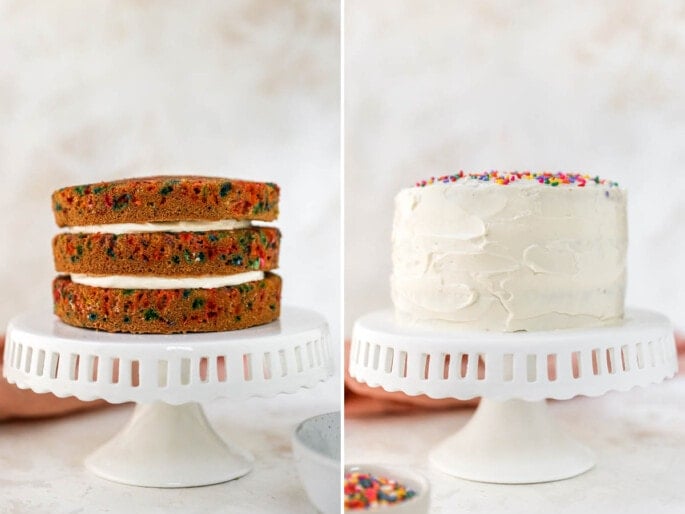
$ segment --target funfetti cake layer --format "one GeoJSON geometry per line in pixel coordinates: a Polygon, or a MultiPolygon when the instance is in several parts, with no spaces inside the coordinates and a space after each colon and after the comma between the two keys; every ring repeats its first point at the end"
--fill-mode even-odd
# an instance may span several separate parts
{"type": "Polygon", "coordinates": [[[623,317],[626,273],[627,226],[626,221],[626,193],[616,183],[587,175],[569,173],[493,172],[475,174],[459,173],[420,182],[414,187],[402,190],[396,197],[393,233],[393,273],[391,279],[392,297],[398,319],[409,324],[427,324],[457,330],[480,330],[507,331],[589,327],[615,323],[623,317]]]}
{"type": "Polygon", "coordinates": [[[103,233],[66,233],[57,235],[53,240],[53,252],[56,271],[64,273],[77,273],[138,275],[143,274],[166,276],[232,274],[255,270],[269,271],[278,268],[280,233],[275,227],[253,227],[232,230],[203,232],[158,232],[119,234],[103,233]]]}
{"type": "Polygon", "coordinates": [[[252,226],[252,220],[271,220],[277,216],[279,190],[275,184],[221,178],[188,176],[168,176],[132,179],[63,188],[53,194],[53,208],[56,220],[65,229],[52,240],[56,271],[70,275],[56,277],[53,286],[55,313],[65,322],[76,326],[116,332],[149,333],[173,333],[235,330],[274,321],[280,313],[281,278],[267,271],[277,268],[280,239],[278,228],[252,226]]]}
{"type": "Polygon", "coordinates": [[[52,196],[53,211],[58,227],[73,226],[189,220],[251,220],[272,221],[278,217],[279,188],[276,184],[252,182],[235,179],[193,176],[156,176],[66,187],[55,191],[52,196]]]}
{"type": "Polygon", "coordinates": [[[59,276],[53,281],[54,312],[65,322],[71,325],[113,332],[146,333],[173,333],[227,331],[246,328],[271,322],[278,319],[280,312],[281,278],[268,272],[263,279],[238,285],[206,289],[199,288],[185,289],[130,289],[93,287],[73,282],[69,277],[59,276]]]}

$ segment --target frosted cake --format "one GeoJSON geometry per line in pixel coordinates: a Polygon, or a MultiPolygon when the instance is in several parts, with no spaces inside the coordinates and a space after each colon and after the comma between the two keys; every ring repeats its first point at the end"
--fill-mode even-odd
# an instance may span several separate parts
{"type": "Polygon", "coordinates": [[[402,191],[396,196],[392,241],[393,272],[391,278],[392,299],[398,321],[408,324],[425,324],[459,330],[483,330],[507,332],[604,326],[618,322],[623,316],[626,275],[627,223],[626,218],[626,192],[613,181],[576,173],[490,172],[472,174],[461,172],[424,181],[402,191]]]}

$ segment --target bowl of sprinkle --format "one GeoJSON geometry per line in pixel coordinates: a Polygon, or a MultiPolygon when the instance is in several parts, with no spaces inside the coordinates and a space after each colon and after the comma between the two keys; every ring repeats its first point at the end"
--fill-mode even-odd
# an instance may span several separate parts
{"type": "Polygon", "coordinates": [[[430,498],[430,486],[428,480],[422,475],[414,471],[399,467],[376,464],[358,464],[345,466],[344,487],[344,512],[369,512],[380,511],[395,514],[426,514],[429,508],[430,498]]]}

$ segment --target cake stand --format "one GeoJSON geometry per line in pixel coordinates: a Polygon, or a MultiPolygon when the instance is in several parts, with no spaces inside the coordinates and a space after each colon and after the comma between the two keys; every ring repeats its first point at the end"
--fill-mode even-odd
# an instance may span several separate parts
{"type": "Polygon", "coordinates": [[[216,484],[243,476],[251,470],[253,458],[248,452],[225,442],[210,426],[199,402],[223,397],[238,401],[255,396],[267,397],[282,393],[292,393],[303,387],[312,387],[332,374],[328,327],[322,316],[311,311],[285,307],[279,321],[241,331],[175,335],[137,335],[100,332],[66,325],[46,310],[28,312],[13,319],[8,326],[4,359],[4,372],[8,381],[24,389],[29,388],[38,393],[51,392],[60,397],[74,396],[82,400],[103,399],[111,403],[137,402],[132,418],[116,436],[85,459],[85,466],[98,476],[120,483],[153,487],[184,487],[216,484]]]}
{"type": "Polygon", "coordinates": [[[354,326],[349,369],[351,376],[371,386],[379,386],[388,391],[401,391],[409,395],[424,394],[432,398],[482,399],[473,416],[463,428],[435,447],[429,455],[430,462],[438,469],[453,476],[476,481],[513,484],[545,482],[569,478],[587,471],[595,465],[595,458],[590,450],[566,434],[554,421],[547,410],[546,399],[564,400],[578,395],[599,396],[611,390],[626,391],[634,387],[657,383],[676,374],[677,358],[672,327],[665,316],[643,310],[628,310],[621,324],[603,328],[509,333],[479,332],[452,332],[403,326],[397,323],[392,310],[382,310],[361,317],[354,326]]]}

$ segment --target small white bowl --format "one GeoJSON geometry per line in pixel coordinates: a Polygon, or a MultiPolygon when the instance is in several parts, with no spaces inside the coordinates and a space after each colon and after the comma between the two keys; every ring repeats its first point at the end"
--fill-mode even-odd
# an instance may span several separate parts
{"type": "Polygon", "coordinates": [[[416,495],[408,500],[376,508],[368,509],[357,509],[345,510],[346,513],[365,513],[382,512],[385,514],[426,514],[429,512],[430,498],[430,485],[427,479],[421,474],[406,468],[377,464],[355,464],[345,466],[345,473],[356,472],[369,473],[377,477],[383,477],[393,479],[405,487],[414,491],[416,495]]]}
{"type": "Polygon", "coordinates": [[[341,419],[340,412],[332,412],[310,418],[302,422],[295,430],[292,440],[294,458],[299,475],[308,497],[317,509],[325,514],[339,513],[342,505],[341,500],[342,486],[340,482],[341,440],[341,419]]]}

